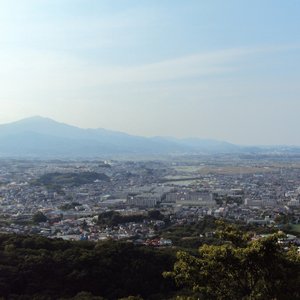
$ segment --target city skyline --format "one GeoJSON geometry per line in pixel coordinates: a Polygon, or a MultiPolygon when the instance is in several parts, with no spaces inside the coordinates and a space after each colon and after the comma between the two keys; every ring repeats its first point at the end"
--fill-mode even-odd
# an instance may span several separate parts
{"type": "Polygon", "coordinates": [[[277,144],[300,145],[300,138],[297,132],[300,122],[298,115],[300,108],[300,58],[299,13],[300,3],[293,1],[286,3],[279,1],[209,1],[116,1],[33,1],[0,1],[0,62],[1,66],[0,77],[2,84],[0,95],[0,124],[7,123],[35,115],[39,115],[83,128],[104,128],[144,136],[164,136],[209,138],[247,145],[272,145],[277,144]]]}

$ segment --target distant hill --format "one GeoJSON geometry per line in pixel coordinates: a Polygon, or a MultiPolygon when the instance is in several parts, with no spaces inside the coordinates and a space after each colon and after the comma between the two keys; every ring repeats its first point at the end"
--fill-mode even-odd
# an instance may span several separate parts
{"type": "Polygon", "coordinates": [[[11,123],[0,125],[0,156],[5,157],[30,157],[51,158],[58,157],[62,158],[66,157],[70,158],[91,157],[115,155],[155,155],[178,154],[200,154],[237,153],[245,151],[242,147],[222,141],[195,138],[183,139],[179,139],[167,137],[157,137],[149,138],[131,135],[125,133],[101,129],[84,129],[58,122],[48,118],[36,116],[11,123]]]}
{"type": "Polygon", "coordinates": [[[33,183],[38,185],[53,186],[79,186],[85,184],[90,184],[96,181],[96,180],[103,181],[109,181],[110,179],[108,176],[102,173],[91,172],[69,173],[62,173],[57,172],[53,173],[48,173],[43,175],[33,183]]]}

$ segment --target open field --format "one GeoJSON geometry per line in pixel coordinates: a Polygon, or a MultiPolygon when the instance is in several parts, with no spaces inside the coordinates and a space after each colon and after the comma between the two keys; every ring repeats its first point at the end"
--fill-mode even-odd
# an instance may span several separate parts
{"type": "Polygon", "coordinates": [[[266,173],[274,171],[279,171],[277,170],[279,169],[270,167],[262,166],[179,166],[181,167],[176,167],[175,170],[179,173],[198,175],[217,174],[225,174],[223,175],[229,174],[227,175],[234,174],[259,174],[266,173]]]}
{"type": "Polygon", "coordinates": [[[200,183],[196,180],[190,179],[192,180],[184,180],[170,181],[166,182],[170,185],[170,184],[180,186],[186,186],[193,185],[198,183],[200,183]]]}
{"type": "Polygon", "coordinates": [[[292,226],[291,224],[291,229],[296,232],[300,233],[300,224],[293,224],[292,226]]]}

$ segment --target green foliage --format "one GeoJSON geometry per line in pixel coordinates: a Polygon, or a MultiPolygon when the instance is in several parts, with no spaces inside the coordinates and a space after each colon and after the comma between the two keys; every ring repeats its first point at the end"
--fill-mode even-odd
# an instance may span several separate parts
{"type": "Polygon", "coordinates": [[[189,250],[196,249],[205,244],[216,245],[220,245],[225,242],[240,243],[245,243],[244,234],[251,236],[255,232],[259,234],[275,233],[279,229],[264,227],[257,225],[251,225],[240,222],[234,223],[229,223],[228,220],[217,220],[215,217],[207,216],[200,221],[182,225],[172,225],[160,230],[158,234],[168,239],[171,239],[174,245],[178,247],[187,249],[189,250]]]}
{"type": "Polygon", "coordinates": [[[173,291],[175,287],[171,281],[165,281],[162,276],[163,270],[170,269],[176,258],[169,252],[141,247],[137,247],[130,243],[108,242],[71,242],[60,240],[52,240],[39,236],[0,235],[0,295],[7,299],[15,299],[12,297],[23,297],[22,299],[56,299],[62,298],[67,299],[102,299],[98,297],[109,299],[116,299],[133,295],[141,295],[144,299],[153,294],[163,294],[162,298],[167,298],[166,294],[173,291]]]}
{"type": "Polygon", "coordinates": [[[119,224],[123,224],[131,222],[142,222],[146,217],[142,215],[126,215],[124,216],[119,213],[120,212],[112,211],[108,211],[100,214],[99,213],[98,220],[98,224],[101,225],[115,226],[119,224]]]}
{"type": "Polygon", "coordinates": [[[152,210],[148,211],[148,218],[152,220],[162,220],[164,219],[164,215],[158,210],[152,210]]]}
{"type": "Polygon", "coordinates": [[[105,300],[105,298],[99,296],[95,296],[91,293],[87,292],[82,292],[78,293],[75,297],[69,298],[64,298],[66,299],[61,298],[60,300],[72,300],[70,299],[75,300],[105,300]]]}
{"type": "Polygon", "coordinates": [[[218,226],[218,230],[216,230],[216,236],[220,239],[226,242],[231,242],[233,245],[238,246],[245,246],[249,240],[250,237],[248,233],[245,233],[239,229],[236,225],[226,223],[226,222],[217,220],[219,221],[216,221],[216,225],[218,226]]]}
{"type": "Polygon", "coordinates": [[[43,213],[39,211],[40,212],[38,212],[34,214],[32,219],[34,223],[39,223],[46,222],[48,219],[47,218],[43,213]]]}
{"type": "Polygon", "coordinates": [[[119,300],[142,300],[144,299],[139,296],[128,296],[130,297],[122,298],[117,299],[119,300]]]}
{"type": "Polygon", "coordinates": [[[216,225],[214,217],[205,217],[204,219],[198,222],[190,224],[178,225],[173,225],[161,230],[158,235],[162,235],[164,238],[171,239],[174,245],[180,247],[190,249],[197,249],[205,243],[210,244],[219,244],[220,240],[212,236],[207,235],[215,230],[216,230],[216,225]]]}
{"type": "Polygon", "coordinates": [[[83,205],[77,202],[71,202],[73,203],[68,203],[63,205],[59,207],[61,210],[68,210],[75,209],[76,206],[81,206],[83,205]]]}
{"type": "Polygon", "coordinates": [[[68,186],[79,186],[85,184],[90,184],[94,182],[95,180],[108,181],[110,180],[108,176],[102,173],[91,172],[69,173],[63,173],[55,172],[53,173],[49,173],[42,175],[39,179],[35,181],[35,184],[40,185],[44,185],[50,187],[58,188],[58,187],[67,185],[68,186]]]}
{"type": "Polygon", "coordinates": [[[234,197],[226,195],[225,196],[215,195],[214,194],[214,198],[217,204],[219,205],[234,204],[241,205],[243,203],[243,199],[242,195],[240,196],[236,196],[234,197]]]}
{"type": "Polygon", "coordinates": [[[287,225],[291,223],[293,219],[293,216],[288,214],[280,214],[275,217],[275,223],[285,225],[287,225]]]}
{"type": "Polygon", "coordinates": [[[177,253],[177,261],[172,272],[165,273],[165,277],[172,277],[179,286],[185,286],[192,289],[194,292],[201,293],[204,299],[280,299],[299,299],[300,295],[300,264],[298,256],[295,252],[286,253],[278,243],[278,236],[274,235],[267,238],[263,238],[256,240],[251,240],[248,234],[243,234],[232,226],[227,226],[220,224],[224,229],[218,231],[219,236],[225,239],[227,243],[220,245],[204,245],[199,248],[198,256],[194,256],[182,251],[177,253]]]}
{"type": "Polygon", "coordinates": [[[150,210],[146,216],[138,214],[132,215],[121,215],[119,212],[115,211],[107,211],[102,213],[98,215],[98,224],[101,225],[114,226],[131,222],[141,223],[145,220],[164,220],[166,219],[164,215],[158,210],[150,210]]]}
{"type": "MultiPolygon", "coordinates": [[[[194,255],[181,250],[177,254],[177,261],[173,248],[163,249],[151,249],[144,247],[139,247],[127,242],[70,242],[57,239],[52,240],[39,236],[0,235],[0,298],[9,299],[81,299],[85,300],[116,299],[171,299],[175,300],[216,299],[272,300],[299,299],[300,273],[300,257],[295,246],[286,252],[278,242],[279,235],[272,235],[267,238],[252,240],[251,235],[242,231],[241,227],[208,218],[198,223],[190,225],[192,236],[188,236],[188,227],[183,226],[182,236],[195,239],[199,233],[214,231],[219,238],[219,242],[208,245],[201,244],[199,251],[194,255]],[[171,270],[173,265],[173,271],[165,273],[165,279],[162,275],[165,270],[171,270]]],[[[181,227],[177,226],[175,231],[179,231],[181,227]]]]}

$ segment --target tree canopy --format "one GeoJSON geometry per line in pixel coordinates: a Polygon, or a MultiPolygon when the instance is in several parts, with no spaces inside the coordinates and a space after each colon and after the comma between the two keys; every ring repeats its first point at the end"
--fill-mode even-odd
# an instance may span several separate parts
{"type": "Polygon", "coordinates": [[[32,219],[34,223],[40,223],[45,222],[49,219],[41,212],[39,211],[33,215],[32,219]]]}
{"type": "Polygon", "coordinates": [[[172,277],[179,286],[184,286],[192,289],[194,293],[199,293],[203,299],[226,299],[230,300],[249,299],[261,300],[274,299],[300,299],[300,258],[293,247],[287,252],[278,242],[280,236],[275,234],[265,238],[251,239],[250,235],[241,232],[232,226],[227,226],[216,233],[224,240],[224,245],[204,245],[200,247],[198,255],[194,256],[183,251],[177,252],[177,259],[172,272],[165,273],[165,277],[172,277]]]}
{"type": "Polygon", "coordinates": [[[164,270],[170,269],[175,261],[175,253],[151,249],[144,247],[137,247],[127,242],[116,242],[110,241],[97,243],[86,241],[72,242],[60,240],[53,240],[38,236],[26,236],[10,235],[0,235],[0,298],[11,299],[74,299],[102,299],[116,299],[131,296],[140,296],[145,299],[154,294],[162,294],[161,299],[166,298],[166,294],[175,290],[174,283],[164,280],[162,274],[164,270]]]}

